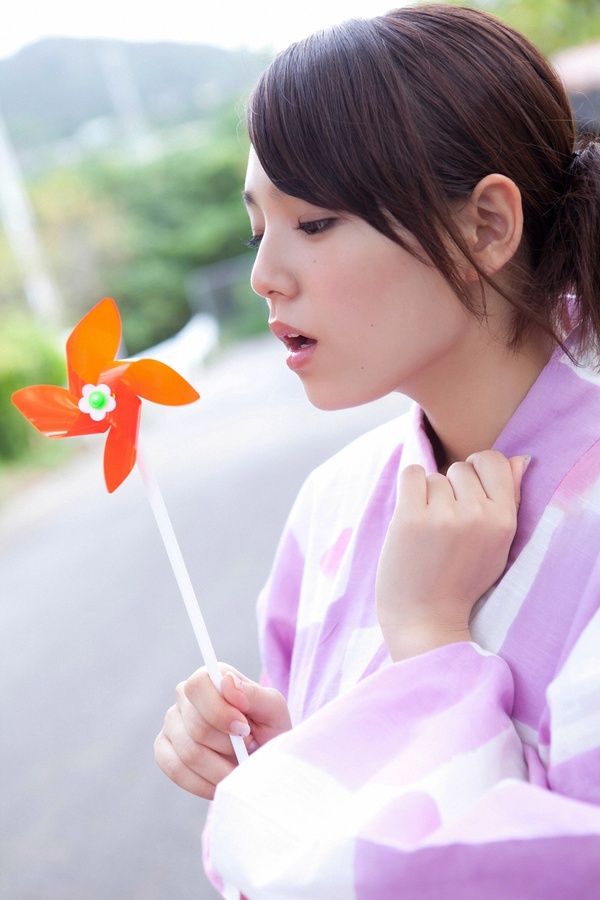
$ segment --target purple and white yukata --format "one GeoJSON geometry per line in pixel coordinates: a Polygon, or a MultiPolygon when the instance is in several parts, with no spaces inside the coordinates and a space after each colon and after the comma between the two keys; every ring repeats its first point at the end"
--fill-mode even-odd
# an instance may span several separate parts
{"type": "Polygon", "coordinates": [[[310,475],[293,509],[259,605],[265,677],[287,697],[295,728],[261,748],[219,785],[212,811],[209,866],[223,881],[223,896],[236,896],[233,886],[251,900],[483,900],[563,900],[600,898],[600,383],[590,368],[576,367],[562,351],[556,352],[494,445],[507,456],[529,453],[533,459],[524,477],[518,529],[503,578],[478,602],[472,624],[473,643],[456,643],[392,664],[377,625],[374,596],[377,562],[394,505],[398,470],[415,462],[432,472],[436,467],[419,407],[357,440],[310,475]]]}

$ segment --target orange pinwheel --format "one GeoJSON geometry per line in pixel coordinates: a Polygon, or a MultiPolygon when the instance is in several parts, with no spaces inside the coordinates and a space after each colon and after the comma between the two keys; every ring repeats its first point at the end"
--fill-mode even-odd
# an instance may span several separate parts
{"type": "Polygon", "coordinates": [[[52,385],[37,385],[24,388],[12,394],[13,403],[31,424],[46,436],[54,439],[87,434],[108,432],[104,457],[104,473],[108,491],[113,492],[126,478],[135,464],[142,399],[168,405],[182,405],[198,400],[199,394],[186,380],[166,364],[150,359],[123,361],[115,359],[121,341],[121,320],[115,301],[106,297],[79,321],[68,338],[66,346],[68,389],[52,385]]]}

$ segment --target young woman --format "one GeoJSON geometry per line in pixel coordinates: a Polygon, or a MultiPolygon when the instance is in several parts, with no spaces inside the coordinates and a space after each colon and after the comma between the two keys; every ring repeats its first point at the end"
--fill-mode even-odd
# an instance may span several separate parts
{"type": "Polygon", "coordinates": [[[228,666],[220,697],[202,669],[181,686],[156,744],[157,761],[174,782],[203,797],[216,796],[207,848],[214,880],[226,897],[323,900],[398,898],[588,898],[598,895],[600,835],[600,385],[594,372],[600,346],[600,145],[578,143],[570,107],[555,72],[527,40],[488,15],[466,8],[426,5],[350,22],[308,38],[277,57],[254,91],[247,113],[252,149],[244,195],[258,252],[251,284],[268,302],[271,330],[288,347],[288,361],[316,406],[331,409],[363,403],[396,390],[414,399],[413,411],[356,441],[310,476],[293,509],[259,607],[265,682],[259,686],[228,666]],[[236,768],[228,734],[244,735],[252,756],[236,768]]]}

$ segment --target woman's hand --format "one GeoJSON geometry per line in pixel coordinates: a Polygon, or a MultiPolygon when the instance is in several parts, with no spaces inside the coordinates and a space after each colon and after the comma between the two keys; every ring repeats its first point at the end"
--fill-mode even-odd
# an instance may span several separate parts
{"type": "Polygon", "coordinates": [[[229,735],[242,736],[250,753],[278,734],[291,729],[291,721],[285,700],[279,692],[251,681],[229,666],[223,666],[222,695],[216,690],[205,668],[198,669],[187,681],[177,685],[177,703],[167,711],[163,727],[155,742],[155,758],[162,771],[180,787],[198,796],[213,800],[216,785],[237,766],[229,735]]]}
{"type": "Polygon", "coordinates": [[[397,504],[380,557],[377,576],[377,615],[392,658],[398,660],[456,641],[470,641],[469,620],[474,604],[502,574],[516,529],[521,480],[528,458],[523,456],[508,459],[496,451],[489,450],[471,455],[466,462],[452,464],[446,476],[436,473],[427,476],[421,466],[409,466],[399,474],[397,504]]]}

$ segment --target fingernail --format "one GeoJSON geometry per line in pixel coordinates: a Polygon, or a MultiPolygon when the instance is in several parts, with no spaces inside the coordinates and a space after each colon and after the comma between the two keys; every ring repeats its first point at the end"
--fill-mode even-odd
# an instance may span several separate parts
{"type": "Polygon", "coordinates": [[[260,746],[256,740],[252,740],[247,746],[248,753],[251,754],[255,752],[259,747],[260,746]]]}
{"type": "Polygon", "coordinates": [[[249,736],[251,730],[249,724],[240,721],[234,720],[231,724],[229,730],[230,734],[234,736],[245,737],[249,736]]]}
{"type": "Polygon", "coordinates": [[[241,678],[237,676],[232,672],[227,672],[224,677],[230,676],[237,690],[244,691],[244,683],[241,678]]]}
{"type": "Polygon", "coordinates": [[[530,463],[532,458],[531,455],[526,454],[528,455],[524,455],[523,460],[524,458],[523,467],[523,474],[524,474],[528,467],[530,463]]]}

